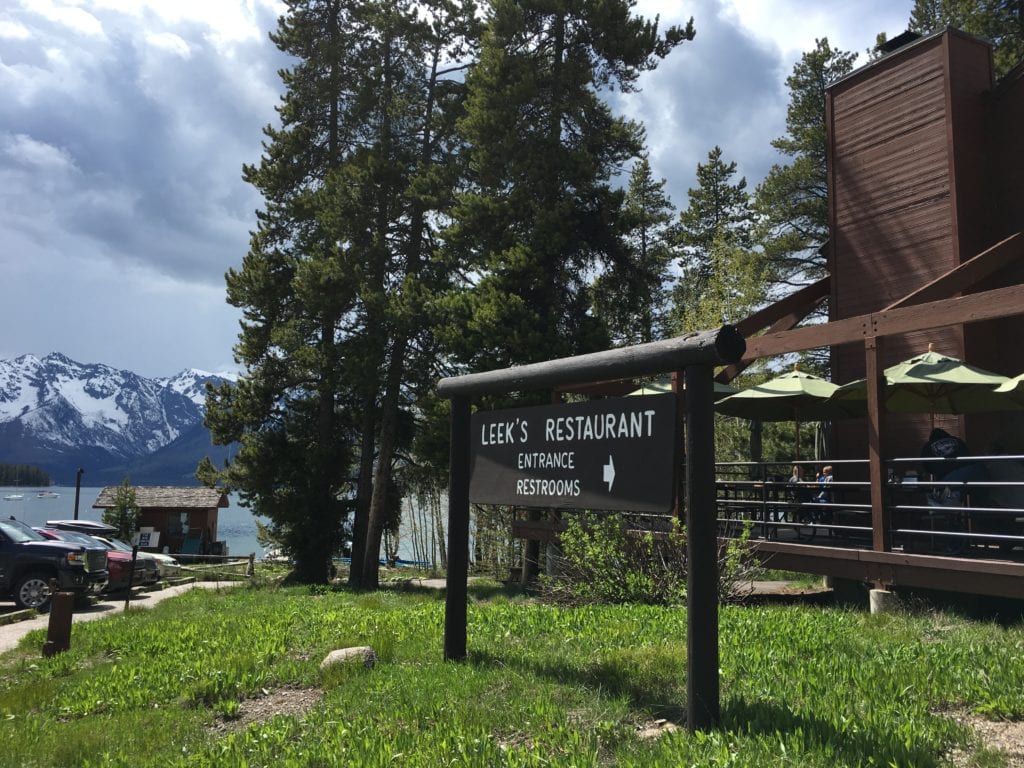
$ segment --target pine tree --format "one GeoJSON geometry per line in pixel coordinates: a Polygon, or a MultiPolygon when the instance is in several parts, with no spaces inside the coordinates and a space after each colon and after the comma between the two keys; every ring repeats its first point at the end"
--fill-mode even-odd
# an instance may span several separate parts
{"type": "Polygon", "coordinates": [[[745,177],[734,181],[737,168],[735,162],[726,163],[722,158],[722,149],[716,145],[709,153],[707,162],[696,166],[697,186],[688,190],[689,206],[680,213],[675,239],[683,252],[680,261],[681,276],[674,292],[675,313],[677,317],[694,316],[697,305],[714,303],[716,297],[709,294],[716,267],[716,249],[733,248],[745,249],[750,245],[752,221],[751,205],[745,177]]]}
{"type": "Polygon", "coordinates": [[[246,178],[264,194],[265,206],[241,271],[228,273],[228,300],[246,311],[236,354],[247,370],[239,386],[216,389],[209,398],[207,420],[219,441],[238,440],[242,446],[225,478],[272,523],[270,532],[295,559],[298,579],[324,581],[346,535],[345,519],[354,511],[351,582],[376,587],[381,535],[386,526],[395,527],[401,504],[392,470],[399,450],[412,442],[410,403],[432,378],[437,346],[429,334],[431,297],[446,286],[448,275],[430,256],[458,173],[454,124],[465,91],[458,74],[477,29],[472,2],[460,0],[369,0],[292,0],[272,39],[297,62],[281,75],[287,90],[279,111],[281,128],[269,128],[261,164],[245,168],[246,178]]]}
{"type": "Polygon", "coordinates": [[[718,326],[727,323],[735,323],[750,315],[766,300],[766,265],[761,254],[756,250],[744,247],[724,231],[715,237],[706,254],[709,271],[701,292],[691,300],[677,305],[677,319],[679,332],[694,331],[718,326]]]}
{"type": "Polygon", "coordinates": [[[997,79],[1024,60],[1024,3],[1019,0],[915,0],[908,22],[908,29],[924,34],[941,30],[948,26],[991,40],[994,48],[993,55],[994,72],[997,79]]]}
{"type": "Polygon", "coordinates": [[[131,541],[137,528],[140,509],[137,503],[135,489],[126,477],[115,491],[113,506],[104,510],[102,517],[102,522],[117,529],[117,536],[124,541],[131,541]]]}
{"type": "Polygon", "coordinates": [[[821,250],[828,237],[825,107],[825,88],[833,81],[851,72],[857,55],[833,49],[826,38],[816,41],[815,49],[803,55],[786,82],[790,92],[785,135],[772,141],[772,146],[790,159],[787,165],[774,165],[755,192],[755,211],[760,219],[756,239],[761,244],[777,285],[800,285],[822,276],[827,266],[821,250]]]}
{"type": "Polygon", "coordinates": [[[340,322],[354,307],[355,293],[346,268],[347,246],[332,236],[319,216],[326,178],[339,167],[356,136],[345,130],[341,111],[351,102],[356,73],[346,53],[359,46],[353,8],[341,0],[290,0],[271,40],[296,63],[280,73],[286,89],[279,108],[280,128],[267,127],[262,162],[244,168],[244,177],[260,191],[265,201],[241,269],[227,272],[228,302],[244,310],[243,322],[235,353],[246,372],[236,387],[222,386],[208,396],[206,421],[218,443],[240,442],[241,447],[225,476],[227,486],[240,490],[243,501],[271,520],[273,532],[295,559],[298,579],[323,582],[329,577],[332,555],[340,548],[348,505],[341,499],[348,487],[352,437],[342,419],[340,322]]]}
{"type": "Polygon", "coordinates": [[[350,240],[361,256],[352,358],[361,372],[355,374],[362,403],[360,465],[351,584],[366,587],[377,586],[381,537],[387,525],[396,526],[402,500],[395,483],[394,462],[399,449],[412,441],[412,432],[401,425],[411,423],[410,408],[414,398],[432,384],[437,349],[430,332],[432,298],[446,287],[450,275],[431,258],[437,227],[445,219],[460,167],[453,123],[461,108],[464,92],[459,73],[478,33],[472,3],[434,0],[420,4],[384,2],[364,6],[366,52],[358,110],[346,115],[349,122],[364,127],[366,148],[352,155],[331,186],[336,236],[350,240]]]}
{"type": "Polygon", "coordinates": [[[622,225],[625,235],[625,247],[616,252],[622,257],[620,261],[610,263],[594,283],[595,311],[608,327],[612,341],[616,346],[649,342],[666,337],[669,333],[667,304],[670,264],[673,256],[671,224],[674,217],[674,209],[664,189],[665,179],[655,181],[648,158],[644,153],[633,166],[622,212],[622,225]]]}
{"type": "Polygon", "coordinates": [[[630,0],[491,0],[488,9],[480,59],[468,77],[469,95],[461,131],[470,148],[471,183],[461,195],[454,211],[455,225],[447,231],[446,253],[467,274],[467,291],[449,301],[450,321],[444,337],[459,359],[473,370],[491,369],[590,351],[608,345],[607,332],[591,312],[590,278],[604,261],[623,261],[620,219],[623,193],[611,185],[611,174],[641,151],[641,131],[638,125],[613,115],[601,96],[602,90],[633,89],[641,72],[651,69],[676,45],[694,35],[692,25],[658,34],[657,24],[632,15],[630,0]]]}

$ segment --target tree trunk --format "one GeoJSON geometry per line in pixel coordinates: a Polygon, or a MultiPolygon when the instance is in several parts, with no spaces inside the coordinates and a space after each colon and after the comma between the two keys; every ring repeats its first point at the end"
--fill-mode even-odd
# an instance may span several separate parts
{"type": "Polygon", "coordinates": [[[398,422],[400,389],[405,368],[404,362],[407,344],[403,336],[397,341],[390,360],[381,417],[379,449],[373,483],[373,491],[368,518],[367,535],[363,566],[363,586],[376,589],[379,584],[379,552],[392,474],[392,465],[395,452],[398,422]]]}
{"type": "Polygon", "coordinates": [[[349,581],[349,586],[356,588],[363,588],[363,564],[367,541],[367,530],[373,482],[373,472],[375,452],[376,404],[373,395],[367,394],[364,399],[363,410],[360,468],[356,498],[355,518],[353,525],[353,539],[349,581]]]}

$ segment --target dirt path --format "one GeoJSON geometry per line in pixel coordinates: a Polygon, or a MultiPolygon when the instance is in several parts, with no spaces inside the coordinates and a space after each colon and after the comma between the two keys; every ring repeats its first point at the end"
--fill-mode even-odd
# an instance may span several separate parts
{"type": "MultiPolygon", "coordinates": [[[[194,588],[203,588],[216,589],[240,584],[235,580],[224,582],[197,582],[174,586],[156,591],[139,593],[132,596],[129,602],[131,609],[150,607],[168,598],[179,595],[194,588]]],[[[41,615],[31,619],[0,626],[0,654],[13,649],[24,636],[33,630],[40,629],[47,630],[49,615],[41,615]]],[[[74,610],[73,623],[99,619],[122,612],[126,601],[122,598],[105,600],[87,608],[74,610]]]]}

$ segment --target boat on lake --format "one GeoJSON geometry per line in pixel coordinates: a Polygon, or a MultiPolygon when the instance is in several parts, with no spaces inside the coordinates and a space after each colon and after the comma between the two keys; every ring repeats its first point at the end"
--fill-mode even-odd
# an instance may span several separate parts
{"type": "Polygon", "coordinates": [[[59,498],[61,494],[51,491],[41,491],[37,493],[37,498],[59,498]]]}
{"type": "Polygon", "coordinates": [[[3,497],[3,500],[8,501],[15,501],[24,499],[24,495],[20,494],[12,493],[13,494],[8,494],[3,497]]]}

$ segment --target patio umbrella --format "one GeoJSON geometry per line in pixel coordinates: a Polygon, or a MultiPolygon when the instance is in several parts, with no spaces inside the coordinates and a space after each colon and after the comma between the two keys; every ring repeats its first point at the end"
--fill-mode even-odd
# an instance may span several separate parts
{"type": "MultiPolygon", "coordinates": [[[[671,378],[667,377],[658,377],[652,381],[644,384],[638,388],[628,393],[627,396],[634,396],[660,394],[673,392],[671,378]]],[[[738,388],[715,381],[713,383],[713,399],[719,400],[732,394],[739,392],[738,388]]]]}
{"type": "MultiPolygon", "coordinates": [[[[1022,406],[995,392],[995,387],[1009,381],[1006,377],[972,366],[956,358],[935,353],[929,344],[929,351],[885,369],[884,373],[885,387],[881,395],[884,406],[889,413],[930,413],[933,428],[935,413],[960,414],[1019,410],[1022,406]]],[[[832,397],[837,401],[867,401],[867,380],[861,379],[840,387],[832,397]]]]}
{"type": "Polygon", "coordinates": [[[752,420],[767,421],[792,421],[796,424],[795,443],[796,459],[800,458],[800,422],[805,421],[815,421],[863,415],[864,408],[854,402],[833,401],[831,397],[838,388],[835,384],[818,376],[795,370],[725,398],[716,403],[716,410],[720,413],[752,420]]]}
{"type": "Polygon", "coordinates": [[[994,392],[1001,398],[1015,405],[1024,407],[1024,373],[1009,379],[994,389],[994,392]]]}

